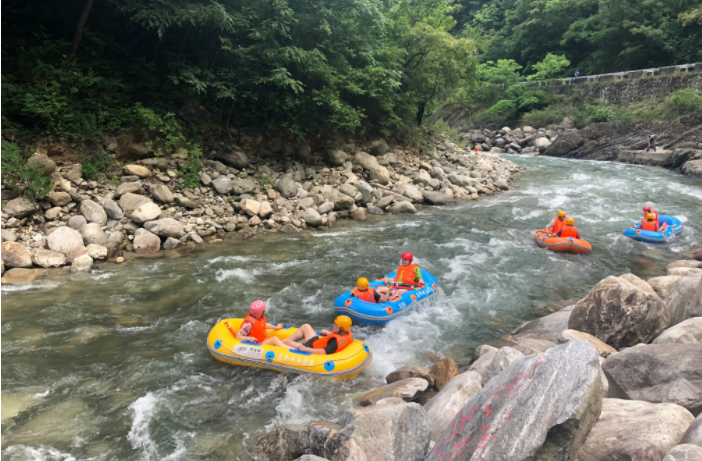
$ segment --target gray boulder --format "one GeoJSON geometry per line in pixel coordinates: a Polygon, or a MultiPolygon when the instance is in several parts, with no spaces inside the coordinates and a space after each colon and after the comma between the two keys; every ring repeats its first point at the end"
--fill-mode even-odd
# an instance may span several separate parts
{"type": "Polygon", "coordinates": [[[663,276],[659,277],[652,278],[647,281],[649,284],[664,301],[674,286],[677,282],[682,276],[663,276]]]}
{"type": "Polygon", "coordinates": [[[568,323],[569,329],[585,332],[616,348],[626,347],[641,343],[647,343],[661,333],[667,326],[670,317],[666,306],[657,294],[645,282],[628,273],[627,278],[610,276],[600,282],[590,291],[586,297],[579,301],[570,316],[568,323]]]}
{"type": "Polygon", "coordinates": [[[559,157],[564,156],[581,146],[588,140],[577,132],[570,132],[560,135],[544,152],[544,154],[550,156],[555,156],[559,157]]]}
{"type": "Polygon", "coordinates": [[[365,170],[370,171],[380,166],[377,159],[371,155],[367,153],[363,152],[358,152],[353,158],[353,163],[360,166],[365,170]]]}
{"type": "Polygon", "coordinates": [[[89,272],[91,268],[93,263],[93,259],[87,254],[82,255],[77,257],[73,260],[70,270],[72,272],[89,272]]]}
{"type": "Polygon", "coordinates": [[[309,226],[314,227],[319,227],[322,223],[322,218],[320,214],[316,210],[312,208],[308,208],[303,215],[303,219],[309,226]]]}
{"type": "Polygon", "coordinates": [[[232,189],[232,193],[236,195],[240,195],[250,193],[256,191],[256,183],[252,179],[248,178],[236,178],[231,183],[232,189]]]}
{"type": "Polygon", "coordinates": [[[2,210],[11,217],[19,219],[23,218],[35,212],[35,208],[34,203],[30,200],[26,198],[22,197],[18,197],[7,202],[2,210]]]}
{"type": "Polygon", "coordinates": [[[436,442],[459,411],[474,397],[480,392],[482,385],[482,379],[480,375],[472,370],[467,372],[457,375],[446,384],[443,389],[426,404],[425,409],[427,415],[427,419],[431,432],[430,439],[436,442]]]}
{"type": "Polygon", "coordinates": [[[83,200],[80,205],[80,211],[89,223],[95,223],[100,226],[104,226],[107,221],[107,215],[105,211],[102,206],[95,202],[91,200],[83,200]]]}
{"type": "Polygon", "coordinates": [[[133,244],[135,253],[140,254],[145,254],[160,252],[161,244],[159,237],[145,229],[140,228],[136,230],[133,244]]]}
{"type": "Polygon", "coordinates": [[[702,344],[642,344],[625,350],[609,357],[601,366],[610,383],[610,387],[622,392],[622,398],[645,401],[654,403],[665,402],[675,403],[698,415],[702,409],[702,344]]]}
{"type": "Polygon", "coordinates": [[[424,197],[417,187],[410,185],[406,185],[402,191],[402,195],[408,198],[415,203],[420,203],[424,202],[424,197]]]}
{"type": "Polygon", "coordinates": [[[483,345],[478,348],[480,351],[479,355],[476,354],[477,358],[469,367],[468,371],[473,371],[478,373],[482,377],[483,373],[484,374],[499,350],[499,349],[492,346],[487,345],[483,345]]]}
{"type": "Polygon", "coordinates": [[[558,338],[558,343],[560,344],[568,342],[584,340],[587,341],[594,346],[600,356],[606,358],[617,352],[614,348],[601,341],[595,337],[587,333],[581,332],[574,330],[564,330],[558,338]]]}
{"type": "Polygon", "coordinates": [[[217,159],[222,161],[226,165],[239,169],[245,168],[250,165],[250,161],[247,155],[243,152],[239,150],[233,149],[227,152],[221,152],[216,155],[217,159]]]}
{"type": "Polygon", "coordinates": [[[35,163],[40,166],[42,171],[45,176],[49,176],[55,171],[56,167],[56,163],[45,154],[35,153],[27,159],[27,163],[35,163]]]}
{"type": "Polygon", "coordinates": [[[80,215],[75,215],[77,216],[72,216],[67,222],[67,224],[70,228],[78,230],[80,229],[87,224],[87,221],[84,216],[80,215]]]}
{"type": "Polygon", "coordinates": [[[276,190],[285,198],[294,198],[297,194],[297,186],[291,174],[285,174],[280,177],[275,186],[276,190]]]}
{"type": "Polygon", "coordinates": [[[144,223],[144,228],[150,232],[161,237],[166,237],[181,238],[185,232],[182,224],[174,218],[164,218],[144,223]]]}
{"type": "Polygon", "coordinates": [[[84,247],[83,238],[79,232],[69,227],[63,226],[57,228],[46,237],[47,245],[50,250],[62,253],[68,255],[84,247]]]}
{"type": "Polygon", "coordinates": [[[524,354],[518,350],[510,347],[503,347],[496,352],[493,359],[481,375],[483,383],[487,383],[496,376],[500,374],[505,368],[518,359],[525,356],[524,354]]]}
{"type": "Polygon", "coordinates": [[[212,185],[218,194],[225,195],[229,194],[232,190],[232,183],[231,179],[223,175],[221,175],[212,181],[212,185]]]}
{"type": "Polygon", "coordinates": [[[35,249],[31,251],[32,257],[32,261],[35,265],[47,268],[52,267],[59,267],[65,265],[67,259],[65,254],[50,250],[42,249],[35,249]]]}
{"type": "Polygon", "coordinates": [[[180,240],[177,239],[172,237],[168,237],[165,242],[163,242],[162,246],[163,250],[173,250],[180,246],[180,240]]]}
{"type": "Polygon", "coordinates": [[[656,404],[640,401],[634,401],[604,398],[601,415],[578,455],[578,461],[624,460],[649,461],[660,461],[670,449],[677,445],[685,431],[694,418],[686,409],[674,404],[656,404]]]}
{"type": "Polygon", "coordinates": [[[599,356],[589,343],[582,341],[560,345],[538,355],[520,358],[507,367],[502,373],[485,385],[478,395],[469,401],[451,422],[427,457],[427,461],[452,460],[575,460],[578,452],[598,418],[602,407],[603,389],[600,377],[599,356]]]}
{"type": "Polygon", "coordinates": [[[15,242],[17,239],[15,232],[9,229],[1,229],[0,232],[1,238],[3,242],[8,241],[15,242]]]}
{"type": "Polygon", "coordinates": [[[166,185],[162,184],[155,184],[150,187],[150,191],[153,197],[159,202],[168,204],[174,202],[174,196],[170,189],[166,185]]]}
{"type": "Polygon", "coordinates": [[[390,149],[387,143],[384,139],[380,138],[370,142],[369,151],[371,155],[375,156],[379,156],[384,154],[390,149]]]}
{"type": "Polygon", "coordinates": [[[88,223],[80,229],[80,233],[83,239],[84,246],[91,244],[105,245],[107,242],[107,236],[102,230],[100,226],[96,223],[88,223]]]}
{"type": "Polygon", "coordinates": [[[90,244],[86,246],[87,255],[91,257],[94,260],[105,260],[108,256],[108,247],[98,244],[90,244]]]}
{"type": "Polygon", "coordinates": [[[131,213],[130,218],[135,222],[141,224],[157,219],[161,215],[161,210],[159,206],[153,202],[149,201],[149,202],[144,203],[137,208],[131,213]]]}
{"type": "Polygon", "coordinates": [[[670,313],[670,318],[667,326],[673,326],[691,317],[697,317],[702,316],[702,278],[698,277],[682,276],[677,282],[664,301],[670,313]]]}
{"type": "Polygon", "coordinates": [[[408,378],[420,378],[426,380],[428,383],[428,387],[433,387],[435,379],[433,374],[425,367],[417,365],[407,365],[388,374],[385,379],[388,384],[390,384],[408,378]]]}
{"type": "Polygon", "coordinates": [[[52,205],[61,207],[65,206],[72,201],[71,195],[67,192],[63,191],[52,191],[45,197],[47,201],[49,201],[52,205]]]}
{"type": "Polygon", "coordinates": [[[680,442],[682,444],[693,444],[702,447],[702,413],[697,416],[693,422],[686,431],[682,438],[680,442]]]}
{"type": "Polygon", "coordinates": [[[361,406],[366,406],[371,405],[383,399],[391,397],[397,397],[406,401],[410,401],[414,400],[422,394],[428,388],[428,382],[420,378],[405,378],[382,387],[357,397],[356,400],[361,406]]]}
{"type": "Polygon", "coordinates": [[[663,331],[652,343],[655,344],[671,344],[675,343],[682,344],[694,344],[702,341],[702,317],[693,317],[663,331]]]}
{"type": "MultiPolygon", "coordinates": [[[[112,200],[107,200],[103,202],[102,206],[109,219],[115,220],[119,220],[123,218],[124,214],[122,210],[117,203],[112,200]]],[[[69,224],[70,226],[70,221],[69,224]]]]}
{"type": "Polygon", "coordinates": [[[335,149],[331,149],[327,151],[327,157],[329,161],[332,165],[339,166],[343,165],[349,157],[347,153],[341,150],[335,149]]]}
{"type": "Polygon", "coordinates": [[[379,166],[370,170],[369,175],[369,179],[372,181],[376,181],[382,185],[388,185],[390,181],[390,177],[389,172],[384,166],[379,166]]]}
{"type": "Polygon", "coordinates": [[[115,192],[115,198],[118,198],[126,194],[131,193],[135,193],[142,189],[143,185],[141,181],[135,181],[129,182],[121,183],[117,188],[115,192]]]}
{"type": "Polygon", "coordinates": [[[690,444],[682,444],[675,447],[669,451],[662,461],[702,461],[702,447],[690,444]]]}
{"type": "Polygon", "coordinates": [[[138,208],[143,204],[153,202],[150,198],[140,195],[131,193],[126,193],[122,195],[119,201],[119,205],[123,212],[127,216],[131,216],[132,212],[138,208]]]}
{"type": "Polygon", "coordinates": [[[365,204],[370,201],[372,197],[373,189],[368,183],[362,180],[358,180],[355,184],[356,189],[362,194],[362,202],[365,204]]]}
{"type": "Polygon", "coordinates": [[[423,193],[424,200],[428,203],[434,205],[444,205],[456,202],[452,197],[441,192],[435,191],[428,191],[424,190],[423,193]]]}
{"type": "Polygon", "coordinates": [[[408,201],[401,201],[396,203],[391,207],[389,211],[396,214],[403,213],[416,213],[417,211],[413,204],[408,201]]]}
{"type": "Polygon", "coordinates": [[[27,268],[32,267],[32,257],[28,249],[18,242],[11,242],[2,242],[1,247],[1,257],[5,266],[9,268],[27,268]]]}

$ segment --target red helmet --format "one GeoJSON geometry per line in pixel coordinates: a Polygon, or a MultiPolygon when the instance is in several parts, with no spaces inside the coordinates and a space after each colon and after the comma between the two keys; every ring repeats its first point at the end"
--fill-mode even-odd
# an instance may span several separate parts
{"type": "Polygon", "coordinates": [[[265,312],[266,308],[266,303],[261,300],[257,300],[250,304],[250,312],[254,317],[259,318],[260,318],[263,313],[265,312]]]}
{"type": "Polygon", "coordinates": [[[651,211],[651,207],[649,206],[644,206],[643,209],[643,211],[647,212],[651,211]]]}
{"type": "Polygon", "coordinates": [[[408,252],[406,252],[402,254],[401,259],[406,259],[411,261],[413,260],[413,256],[412,253],[408,252]]]}

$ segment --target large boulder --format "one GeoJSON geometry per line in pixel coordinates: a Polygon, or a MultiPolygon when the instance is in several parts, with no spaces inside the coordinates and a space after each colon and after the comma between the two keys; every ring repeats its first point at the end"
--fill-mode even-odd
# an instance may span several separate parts
{"type": "Polygon", "coordinates": [[[458,373],[457,363],[451,357],[444,357],[433,364],[430,370],[431,373],[434,377],[434,385],[437,390],[441,391],[445,385],[453,379],[458,373]]]}
{"type": "Polygon", "coordinates": [[[40,266],[45,268],[54,267],[59,267],[65,265],[67,259],[65,254],[50,250],[44,249],[34,249],[31,251],[32,257],[32,261],[35,265],[40,266]]]}
{"type": "Polygon", "coordinates": [[[150,232],[159,236],[167,238],[169,237],[180,238],[184,235],[184,229],[182,224],[178,220],[171,218],[164,218],[144,223],[144,228],[150,232]]]}
{"type": "Polygon", "coordinates": [[[349,157],[347,153],[342,150],[335,149],[331,149],[327,151],[327,157],[330,163],[335,166],[339,166],[343,165],[349,157]]]}
{"type": "Polygon", "coordinates": [[[571,132],[560,135],[544,152],[544,154],[550,156],[555,156],[560,157],[566,155],[584,144],[587,139],[577,132],[571,132]]]}
{"type": "Polygon", "coordinates": [[[654,403],[667,402],[675,403],[698,415],[702,409],[702,344],[643,344],[630,348],[611,356],[603,363],[602,368],[610,383],[610,387],[622,392],[622,397],[634,400],[641,400],[654,403]]]}
{"type": "Polygon", "coordinates": [[[381,138],[375,140],[370,142],[369,147],[369,151],[371,155],[375,156],[379,156],[385,154],[390,148],[385,140],[381,138]]]}
{"type": "Polygon", "coordinates": [[[239,169],[245,168],[249,166],[250,162],[249,158],[245,153],[239,150],[233,149],[227,152],[221,152],[216,155],[216,158],[224,163],[229,166],[239,169]]]}
{"type": "Polygon", "coordinates": [[[702,461],[702,447],[690,444],[682,444],[675,447],[669,451],[662,461],[702,461]]]}
{"type": "Polygon", "coordinates": [[[72,201],[71,195],[67,192],[63,191],[52,191],[45,197],[47,201],[49,201],[52,205],[60,207],[66,206],[68,204],[72,201]]]}
{"type": "Polygon", "coordinates": [[[35,212],[35,207],[34,203],[30,200],[26,198],[22,197],[18,197],[8,201],[3,208],[3,211],[11,217],[21,219],[35,212]]]}
{"type": "Polygon", "coordinates": [[[79,232],[67,226],[62,226],[57,228],[46,237],[47,245],[50,250],[62,253],[68,255],[84,247],[83,238],[79,232]]]}
{"type": "Polygon", "coordinates": [[[640,401],[634,401],[604,398],[600,417],[578,455],[578,461],[626,460],[647,461],[660,461],[672,447],[678,444],[683,434],[694,418],[686,409],[674,404],[656,404],[640,401]]]}
{"type": "Polygon", "coordinates": [[[495,354],[492,360],[483,373],[481,373],[482,383],[488,383],[493,378],[501,373],[508,366],[519,358],[524,357],[524,354],[518,350],[510,347],[501,347],[495,354]]]}
{"type": "Polygon", "coordinates": [[[80,229],[80,233],[83,239],[84,245],[94,244],[105,245],[108,239],[107,235],[102,230],[100,226],[96,223],[88,223],[80,229]]]}
{"type": "Polygon", "coordinates": [[[155,200],[159,202],[168,204],[174,202],[174,196],[170,189],[166,185],[162,184],[155,184],[150,187],[150,191],[155,200]]]}
{"type": "Polygon", "coordinates": [[[103,260],[107,259],[108,255],[108,247],[98,244],[90,244],[86,246],[87,255],[91,257],[94,260],[103,260]]]}
{"type": "Polygon", "coordinates": [[[88,254],[84,254],[77,257],[73,260],[70,270],[72,272],[89,272],[93,264],[93,260],[88,254]]]}
{"type": "Polygon", "coordinates": [[[56,169],[56,163],[45,154],[35,153],[27,159],[27,163],[34,163],[38,165],[45,176],[50,176],[56,169]]]}
{"type": "Polygon", "coordinates": [[[332,461],[419,461],[423,459],[429,446],[429,431],[424,410],[420,405],[412,403],[407,404],[395,399],[388,399],[371,407],[349,409],[340,417],[333,421],[315,421],[306,427],[298,426],[283,426],[274,431],[257,436],[255,442],[267,459],[279,461],[291,461],[303,455],[317,455],[332,461]]]}
{"type": "Polygon", "coordinates": [[[453,198],[448,195],[441,192],[435,191],[426,191],[426,189],[423,193],[423,197],[426,202],[433,205],[444,205],[449,204],[455,202],[453,198]]]}
{"type": "Polygon", "coordinates": [[[138,208],[142,205],[153,201],[149,198],[141,195],[130,193],[126,193],[122,195],[119,201],[119,205],[123,212],[127,216],[131,216],[132,212],[138,208]]]}
{"type": "Polygon", "coordinates": [[[472,370],[467,372],[457,375],[446,384],[441,391],[428,402],[425,406],[425,410],[427,414],[427,419],[431,432],[430,439],[436,442],[459,411],[474,397],[480,392],[482,385],[482,379],[480,375],[472,370]]]}
{"type": "Polygon", "coordinates": [[[428,382],[421,378],[406,378],[386,385],[357,397],[356,400],[361,406],[366,406],[371,405],[383,399],[391,397],[398,397],[405,401],[410,401],[414,400],[422,394],[428,388],[428,382]]]}
{"type": "Polygon", "coordinates": [[[353,163],[360,166],[365,170],[370,171],[380,166],[376,158],[364,152],[358,152],[353,158],[353,163]]]}
{"type": "Polygon", "coordinates": [[[250,193],[255,191],[256,187],[256,183],[252,179],[248,178],[236,178],[231,182],[232,190],[233,195],[240,195],[250,193]]]}
{"type": "Polygon", "coordinates": [[[362,202],[365,204],[371,200],[373,192],[373,188],[367,182],[362,180],[358,180],[354,184],[356,188],[362,195],[362,202]]]}
{"type": "Polygon", "coordinates": [[[285,198],[294,198],[297,194],[297,186],[291,174],[283,174],[278,180],[275,186],[276,190],[285,198]]]}
{"type": "Polygon", "coordinates": [[[258,201],[251,199],[243,199],[240,203],[241,210],[245,212],[248,216],[252,217],[258,215],[260,211],[261,205],[258,201]]]}
{"type": "Polygon", "coordinates": [[[420,203],[424,202],[424,197],[421,191],[416,187],[412,185],[405,185],[401,193],[404,196],[408,198],[415,203],[420,203]]]}
{"type": "Polygon", "coordinates": [[[677,282],[664,301],[670,313],[670,318],[667,326],[673,326],[689,318],[694,317],[702,316],[702,278],[698,277],[682,276],[677,282]]]}
{"type": "Polygon", "coordinates": [[[407,201],[401,201],[396,203],[391,207],[389,211],[396,214],[403,213],[411,213],[413,214],[417,212],[416,208],[414,206],[411,202],[407,201]]]}
{"type": "Polygon", "coordinates": [[[0,282],[4,285],[6,284],[11,285],[18,285],[32,282],[49,274],[47,270],[40,269],[14,268],[8,270],[4,273],[0,282]]]}
{"type": "Polygon", "coordinates": [[[138,192],[142,187],[143,185],[141,181],[134,181],[130,182],[125,182],[120,184],[115,191],[115,198],[119,198],[125,194],[130,194],[138,192]]]}
{"type": "Polygon", "coordinates": [[[598,417],[602,406],[603,393],[598,354],[585,340],[561,345],[537,355],[519,358],[483,387],[479,394],[468,402],[454,418],[427,457],[427,461],[454,460],[574,460],[598,417]]]}
{"type": "Polygon", "coordinates": [[[677,282],[682,276],[662,276],[649,279],[647,282],[661,298],[661,299],[665,299],[671,291],[674,286],[677,282]]]}
{"type": "Polygon", "coordinates": [[[134,222],[142,224],[156,219],[161,215],[161,210],[159,206],[153,202],[149,201],[141,205],[132,212],[130,216],[134,222]]]}
{"type": "Polygon", "coordinates": [[[693,422],[686,431],[682,438],[680,442],[682,444],[693,444],[702,447],[702,413],[697,416],[693,422]]]}
{"type": "Polygon", "coordinates": [[[407,365],[388,374],[385,379],[388,384],[391,384],[397,381],[408,378],[421,378],[427,381],[429,387],[434,387],[435,378],[433,374],[425,367],[417,365],[407,365]]]}
{"type": "Polygon", "coordinates": [[[579,301],[570,316],[568,323],[569,329],[585,332],[616,348],[626,347],[641,343],[647,343],[658,335],[667,327],[670,316],[667,307],[656,293],[643,281],[627,273],[627,278],[610,276],[600,282],[590,291],[586,297],[579,301]]]}
{"type": "Polygon", "coordinates": [[[106,224],[108,216],[102,206],[95,202],[91,200],[83,200],[80,205],[80,211],[89,223],[95,223],[100,226],[104,226],[106,224]]]}
{"type": "Polygon", "coordinates": [[[11,268],[28,268],[32,266],[32,258],[29,250],[19,243],[15,242],[8,242],[10,241],[1,243],[1,254],[2,260],[6,267],[11,268]]]}
{"type": "Polygon", "coordinates": [[[135,253],[140,254],[145,254],[160,252],[161,242],[159,237],[145,229],[140,228],[136,230],[133,244],[135,253]]]}
{"type": "Polygon", "coordinates": [[[225,195],[229,194],[232,190],[232,180],[226,176],[220,174],[216,179],[212,181],[212,185],[218,194],[225,195]]]}
{"type": "Polygon", "coordinates": [[[558,342],[562,344],[568,342],[584,340],[590,342],[595,348],[601,357],[606,358],[617,352],[614,348],[601,341],[595,337],[587,333],[581,332],[574,330],[564,330],[558,338],[558,342]]]}
{"type": "Polygon", "coordinates": [[[306,223],[308,225],[312,227],[319,227],[323,221],[321,216],[316,210],[312,208],[308,208],[303,215],[303,219],[306,223]]]}
{"type": "Polygon", "coordinates": [[[390,177],[389,172],[384,166],[378,166],[371,169],[369,173],[369,179],[372,181],[376,181],[382,185],[388,185],[390,181],[390,177]]]}
{"type": "Polygon", "coordinates": [[[663,331],[652,343],[655,344],[694,344],[702,341],[702,317],[692,317],[663,331]]]}
{"type": "MultiPolygon", "coordinates": [[[[113,220],[119,220],[123,218],[124,214],[122,210],[117,203],[112,200],[105,200],[102,205],[102,206],[108,217],[113,220]]],[[[70,221],[69,224],[70,226],[70,221]]]]}
{"type": "Polygon", "coordinates": [[[151,176],[151,171],[146,167],[140,165],[131,164],[124,166],[124,174],[132,176],[137,176],[141,178],[145,178],[151,176]]]}

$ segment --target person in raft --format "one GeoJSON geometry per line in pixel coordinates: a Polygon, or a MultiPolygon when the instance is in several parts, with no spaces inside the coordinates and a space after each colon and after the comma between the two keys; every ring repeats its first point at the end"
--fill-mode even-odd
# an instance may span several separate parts
{"type": "Polygon", "coordinates": [[[304,324],[294,333],[283,341],[287,347],[303,352],[314,354],[332,354],[340,352],[353,342],[353,336],[350,329],[352,324],[350,317],[343,315],[336,317],[332,331],[322,330],[319,336],[309,324],[304,324]],[[305,341],[301,344],[297,342],[301,340],[305,341]]]}
{"type": "Polygon", "coordinates": [[[570,238],[581,239],[580,235],[577,229],[574,225],[574,218],[566,218],[566,224],[555,234],[559,237],[566,238],[570,238]]]}
{"type": "Polygon", "coordinates": [[[267,337],[266,329],[280,330],[286,326],[281,324],[275,326],[267,322],[265,317],[266,307],[266,303],[261,300],[256,300],[250,306],[250,312],[245,318],[236,336],[236,340],[258,343],[262,345],[270,345],[282,347],[288,347],[277,337],[267,337]]]}
{"type": "Polygon", "coordinates": [[[400,285],[405,284],[405,287],[399,287],[391,289],[390,287],[381,287],[377,289],[381,296],[380,302],[386,302],[392,296],[401,295],[408,291],[418,284],[422,283],[422,277],[420,267],[416,264],[412,264],[413,256],[411,252],[406,252],[401,257],[401,265],[398,269],[393,280],[386,277],[380,280],[386,283],[391,282],[400,285]]]}
{"type": "Polygon", "coordinates": [[[640,228],[643,230],[657,232],[663,231],[667,228],[667,224],[660,225],[657,215],[652,212],[646,216],[646,219],[641,222],[640,228]]]}
{"type": "Polygon", "coordinates": [[[565,226],[566,216],[566,211],[558,211],[557,216],[545,229],[548,233],[553,234],[557,234],[565,226]]]}
{"type": "Polygon", "coordinates": [[[357,287],[351,291],[351,296],[367,302],[374,303],[378,303],[382,297],[380,293],[373,288],[369,288],[369,281],[364,277],[362,277],[357,280],[357,287]]]}
{"type": "Polygon", "coordinates": [[[658,220],[658,215],[657,211],[653,210],[652,210],[650,206],[644,206],[643,209],[643,216],[642,223],[646,221],[647,221],[648,215],[650,214],[654,214],[656,220],[658,220]]]}

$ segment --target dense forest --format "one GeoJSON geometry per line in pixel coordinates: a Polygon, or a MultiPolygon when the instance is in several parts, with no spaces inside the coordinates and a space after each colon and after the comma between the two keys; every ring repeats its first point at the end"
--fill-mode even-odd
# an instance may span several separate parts
{"type": "Polygon", "coordinates": [[[256,0],[16,0],[2,4],[2,123],[20,133],[80,139],[128,127],[158,132],[172,138],[185,125],[202,130],[225,130],[232,127],[262,130],[285,130],[302,138],[325,130],[351,132],[366,124],[390,132],[418,125],[436,106],[437,98],[460,87],[469,99],[480,82],[512,83],[529,75],[533,78],[567,75],[579,67],[581,74],[702,61],[702,7],[691,0],[462,0],[256,0]]]}

